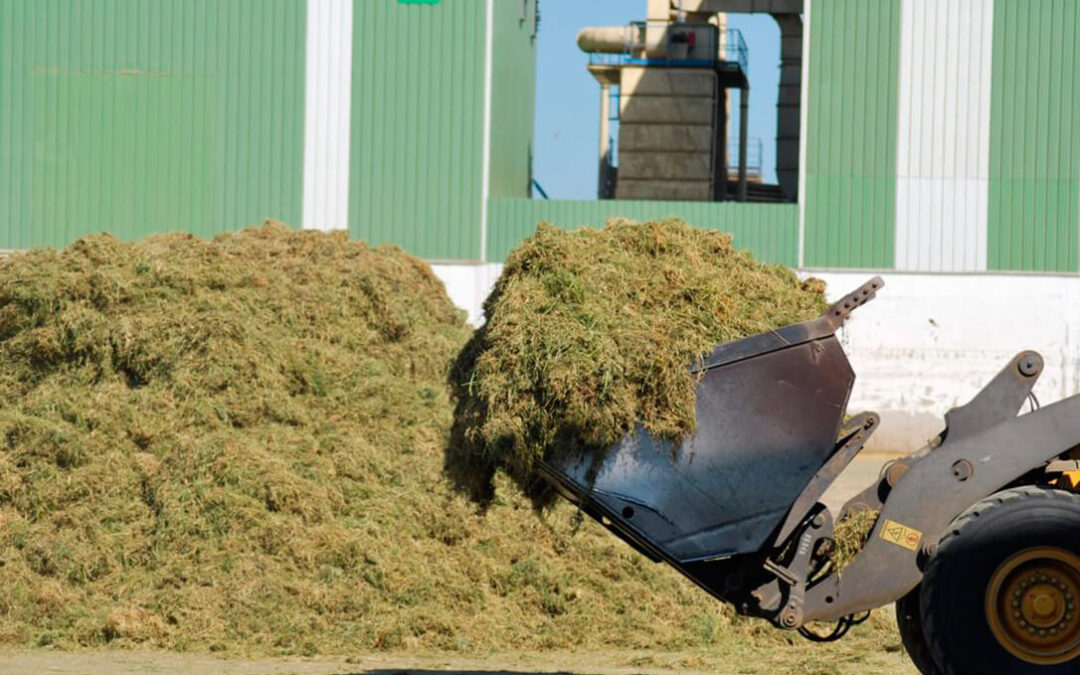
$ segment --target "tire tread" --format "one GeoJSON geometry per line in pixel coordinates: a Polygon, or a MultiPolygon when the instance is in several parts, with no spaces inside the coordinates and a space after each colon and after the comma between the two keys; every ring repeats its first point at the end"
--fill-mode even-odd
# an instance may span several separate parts
{"type": "MultiPolygon", "coordinates": [[[[924,597],[933,597],[934,589],[940,581],[939,574],[942,560],[948,559],[954,549],[962,544],[965,529],[978,520],[989,511],[1023,500],[1042,499],[1060,501],[1073,501],[1080,504],[1080,495],[1053,488],[1031,485],[1026,485],[1008,489],[994,494],[974,504],[954,520],[950,527],[940,539],[936,550],[927,563],[922,582],[924,597]]],[[[925,638],[934,662],[943,675],[958,675],[945,653],[945,648],[941,640],[941,632],[935,629],[933,612],[923,602],[922,613],[922,620],[925,638]]]]}

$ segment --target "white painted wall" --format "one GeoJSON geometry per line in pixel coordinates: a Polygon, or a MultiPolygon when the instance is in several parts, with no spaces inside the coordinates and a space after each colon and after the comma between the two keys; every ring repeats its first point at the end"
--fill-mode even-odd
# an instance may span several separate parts
{"type": "Polygon", "coordinates": [[[902,0],[901,15],[898,98],[895,258],[896,269],[918,271],[973,271],[986,269],[993,0],[902,0]]]}
{"type": "Polygon", "coordinates": [[[351,93],[353,9],[352,0],[308,0],[307,10],[304,175],[302,220],[303,228],[325,230],[348,229],[348,213],[351,93]]]}
{"type": "MultiPolygon", "coordinates": [[[[1067,276],[975,273],[949,274],[882,272],[886,285],[872,302],[857,310],[839,335],[857,376],[849,410],[873,410],[882,415],[882,425],[869,448],[892,451],[914,451],[941,429],[945,411],[965,403],[1017,353],[1028,348],[1041,352],[1047,364],[1035,392],[1043,404],[1080,392],[1080,277],[1067,276]]],[[[473,325],[482,323],[482,304],[502,269],[502,264],[432,265],[456,304],[466,310],[473,325]]],[[[875,273],[811,271],[803,273],[826,280],[830,301],[866,282],[875,273]]]]}
{"type": "MultiPolygon", "coordinates": [[[[882,414],[882,426],[875,436],[877,449],[911,450],[921,446],[921,442],[940,431],[945,411],[966,402],[1020,351],[1031,348],[1043,354],[1046,365],[1035,391],[1043,404],[1080,392],[1080,278],[1067,276],[982,274],[919,274],[882,272],[886,285],[869,304],[857,310],[839,335],[857,375],[850,410],[873,410],[882,414]]],[[[859,286],[872,275],[868,272],[808,272],[827,281],[830,301],[859,286]]]]}

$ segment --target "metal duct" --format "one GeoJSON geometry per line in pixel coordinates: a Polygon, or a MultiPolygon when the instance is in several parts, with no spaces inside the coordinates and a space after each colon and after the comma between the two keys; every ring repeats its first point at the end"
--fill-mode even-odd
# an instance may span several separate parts
{"type": "Polygon", "coordinates": [[[643,37],[639,28],[632,25],[613,27],[587,27],[578,32],[577,43],[582,51],[589,53],[623,53],[632,49],[638,49],[642,47],[643,37]]]}

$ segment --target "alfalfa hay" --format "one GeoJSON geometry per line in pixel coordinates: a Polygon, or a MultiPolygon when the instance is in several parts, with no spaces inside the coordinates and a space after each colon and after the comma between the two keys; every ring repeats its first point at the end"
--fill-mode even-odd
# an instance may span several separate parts
{"type": "Polygon", "coordinates": [[[824,309],[823,285],[817,279],[802,283],[788,268],[758,262],[750,253],[733,247],[731,236],[671,220],[643,223],[615,220],[600,229],[586,228],[571,232],[544,225],[510,254],[502,274],[485,305],[486,321],[455,362],[450,381],[456,401],[455,423],[446,464],[450,475],[476,499],[492,498],[491,477],[501,467],[543,504],[544,488],[532,481],[535,460],[572,447],[601,453],[640,423],[659,437],[678,438],[694,430],[695,378],[688,367],[720,343],[816,316],[824,309]]]}
{"type": "Polygon", "coordinates": [[[187,235],[166,235],[128,244],[106,234],[82,238],[63,251],[31,250],[0,262],[0,643],[73,645],[123,642],[187,648],[304,652],[380,642],[407,621],[386,608],[405,583],[392,569],[410,563],[422,568],[429,554],[409,555],[417,538],[434,548],[458,534],[439,515],[451,498],[438,490],[441,451],[450,417],[444,381],[450,361],[470,331],[427,265],[393,247],[370,248],[339,233],[296,232],[271,224],[206,241],[187,235]]]}

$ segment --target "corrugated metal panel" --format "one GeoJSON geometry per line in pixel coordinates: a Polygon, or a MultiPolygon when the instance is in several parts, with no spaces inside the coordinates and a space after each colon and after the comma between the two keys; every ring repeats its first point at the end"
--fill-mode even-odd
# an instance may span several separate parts
{"type": "Polygon", "coordinates": [[[354,13],[350,167],[349,228],[352,235],[370,242],[394,242],[414,254],[431,259],[479,259],[480,253],[484,63],[486,6],[480,0],[443,0],[438,4],[403,4],[386,0],[354,0],[354,13]]]}
{"type": "Polygon", "coordinates": [[[986,269],[987,195],[988,184],[993,0],[904,0],[902,7],[899,87],[896,225],[896,269],[926,271],[965,271],[986,269]]]}
{"type": "Polygon", "coordinates": [[[107,230],[124,237],[140,237],[153,232],[181,230],[207,235],[274,217],[295,222],[300,218],[302,177],[305,4],[302,0],[178,0],[166,3],[149,0],[101,0],[97,2],[0,0],[0,246],[63,245],[85,232],[107,230]]]}
{"type": "Polygon", "coordinates": [[[532,145],[535,108],[536,68],[536,52],[534,36],[536,0],[517,0],[513,2],[495,1],[492,74],[490,197],[528,197],[530,193],[532,145]]]}
{"type": "Polygon", "coordinates": [[[712,228],[731,233],[737,246],[750,250],[762,260],[793,266],[797,265],[798,209],[796,204],[745,204],[735,203],[630,201],[626,200],[539,200],[504,198],[489,200],[489,262],[502,262],[513,247],[535,231],[537,224],[542,221],[563,228],[585,226],[600,227],[610,218],[623,217],[643,221],[672,217],[678,217],[697,227],[712,228]]]}
{"type": "Polygon", "coordinates": [[[897,87],[899,43],[900,0],[815,0],[810,15],[810,59],[808,79],[807,153],[805,209],[805,264],[809,267],[865,267],[886,268],[893,267],[895,197],[897,87]]]}
{"type": "Polygon", "coordinates": [[[328,230],[348,228],[349,165],[353,19],[352,0],[308,0],[307,23],[303,222],[305,228],[328,230]]]}
{"type": "Polygon", "coordinates": [[[996,0],[994,8],[994,38],[990,168],[988,265],[991,269],[1065,271],[1077,271],[1078,223],[1080,219],[1080,132],[1077,128],[1080,113],[1080,5],[1075,0],[996,0]]]}

